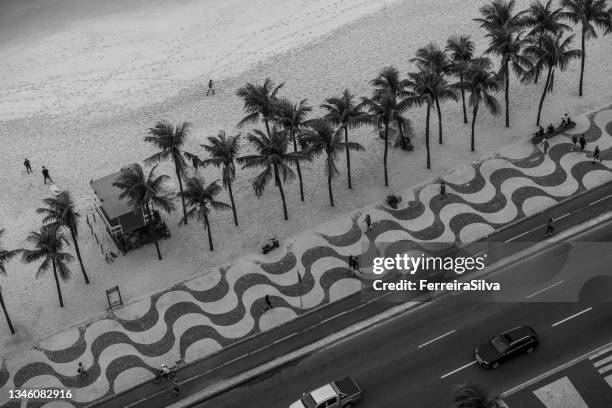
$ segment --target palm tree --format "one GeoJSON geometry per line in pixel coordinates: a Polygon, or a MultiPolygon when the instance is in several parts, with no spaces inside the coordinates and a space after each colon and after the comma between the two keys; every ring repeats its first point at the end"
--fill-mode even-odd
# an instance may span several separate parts
{"type": "MultiPolygon", "coordinates": [[[[0,248],[0,274],[6,276],[6,264],[14,257],[19,253],[19,250],[7,250],[1,247],[0,248]]],[[[0,306],[1,306],[11,333],[11,334],[15,334],[16,332],[13,326],[2,296],[2,292],[0,287],[0,306]]],[[[0,239],[4,235],[5,231],[4,229],[0,229],[0,239]]]]}
{"type": "Polygon", "coordinates": [[[491,114],[498,115],[500,110],[499,103],[491,92],[499,92],[499,82],[498,75],[491,71],[492,63],[488,57],[480,57],[474,59],[470,64],[465,74],[465,80],[455,85],[456,87],[466,89],[470,94],[468,100],[469,105],[472,109],[471,142],[471,151],[475,151],[475,124],[479,108],[481,103],[488,109],[491,114]]]}
{"type": "Polygon", "coordinates": [[[203,222],[204,228],[208,233],[209,246],[211,251],[214,251],[210,222],[209,223],[210,207],[219,210],[225,210],[232,207],[224,202],[216,201],[215,198],[221,191],[221,187],[215,181],[207,185],[202,177],[194,176],[187,179],[185,191],[180,193],[186,199],[189,206],[191,207],[187,213],[187,217],[191,218],[195,218],[199,221],[203,222]]]}
{"type": "Polygon", "coordinates": [[[505,82],[505,123],[506,127],[510,127],[509,110],[509,87],[510,67],[519,78],[525,73],[525,67],[530,67],[530,61],[522,54],[523,48],[527,45],[527,41],[522,38],[521,32],[516,32],[516,28],[510,28],[507,26],[502,26],[496,29],[490,29],[486,35],[489,39],[489,47],[484,53],[497,55],[501,57],[501,61],[499,73],[499,78],[505,82]]]}
{"type": "Polygon", "coordinates": [[[238,163],[242,164],[244,168],[262,168],[264,169],[255,179],[252,184],[257,197],[261,195],[269,181],[274,178],[276,185],[279,189],[283,205],[284,219],[288,221],[288,215],[285,197],[282,182],[286,182],[296,177],[290,166],[305,160],[309,160],[309,156],[301,152],[288,152],[289,141],[284,133],[273,127],[269,136],[257,129],[247,135],[247,139],[254,147],[256,154],[244,156],[237,158],[238,163]]]}
{"type": "Polygon", "coordinates": [[[344,142],[342,136],[342,127],[338,127],[337,129],[333,129],[329,122],[325,120],[319,119],[318,120],[310,121],[308,125],[310,129],[306,131],[304,135],[311,153],[315,155],[325,154],[324,168],[327,176],[329,197],[331,206],[334,207],[334,201],[332,187],[332,178],[339,173],[335,163],[340,153],[344,150],[362,151],[365,150],[361,144],[353,142],[344,142]]]}
{"type": "Polygon", "coordinates": [[[585,41],[594,38],[598,37],[595,28],[596,26],[604,31],[604,35],[612,29],[612,14],[606,8],[606,0],[562,0],[561,5],[568,10],[563,12],[563,16],[571,21],[575,24],[581,23],[581,68],[579,86],[579,96],[583,96],[583,85],[584,69],[586,56],[585,41]]]}
{"type": "Polygon", "coordinates": [[[150,235],[154,242],[159,260],[163,260],[160,250],[152,214],[151,208],[159,208],[170,214],[175,209],[174,204],[170,195],[164,188],[164,184],[169,180],[169,176],[163,174],[158,176],[154,175],[157,166],[153,166],[146,177],[143,170],[139,164],[134,164],[131,166],[123,169],[113,185],[123,191],[119,196],[120,199],[127,199],[133,207],[136,212],[145,211],[147,218],[147,228],[150,235]]]}
{"type": "Polygon", "coordinates": [[[501,401],[498,396],[491,397],[487,391],[478,384],[468,383],[466,384],[459,385],[454,388],[455,395],[454,400],[456,408],[499,408],[503,407],[501,401]]]}
{"type": "Polygon", "coordinates": [[[381,92],[373,99],[366,98],[362,98],[363,102],[363,106],[369,110],[368,122],[374,124],[378,125],[382,124],[384,128],[384,139],[385,145],[383,159],[385,187],[389,185],[388,180],[387,161],[388,163],[388,136],[390,123],[397,123],[399,129],[406,128],[410,124],[409,120],[402,115],[407,110],[410,105],[409,99],[404,99],[398,103],[395,97],[389,89],[381,92]]]}
{"type": "Polygon", "coordinates": [[[209,153],[210,159],[201,160],[201,165],[205,167],[209,165],[222,169],[222,177],[223,187],[228,189],[235,226],[237,226],[238,222],[235,202],[233,197],[232,184],[236,177],[235,166],[235,160],[240,150],[240,133],[236,136],[225,136],[225,132],[215,137],[208,137],[209,145],[200,145],[209,153]]]}
{"type": "Polygon", "coordinates": [[[449,100],[457,100],[457,96],[453,90],[448,84],[444,77],[452,71],[452,65],[447,55],[436,44],[429,44],[427,47],[419,48],[416,52],[416,56],[409,61],[413,63],[421,70],[431,72],[437,76],[436,84],[436,88],[432,89],[438,117],[439,131],[439,144],[442,144],[443,140],[442,113],[441,115],[440,101],[449,100]]]}
{"type": "MultiPolygon", "coordinates": [[[[389,92],[395,100],[395,104],[399,104],[406,94],[405,85],[405,79],[400,79],[399,71],[394,66],[390,66],[382,69],[376,78],[370,81],[370,85],[374,86],[374,94],[372,99],[379,102],[386,92],[389,92]]],[[[406,139],[409,146],[411,143],[409,138],[404,136],[404,128],[400,122],[397,122],[401,140],[406,139]]]]}
{"type": "Polygon", "coordinates": [[[561,38],[561,33],[554,38],[547,35],[543,37],[542,41],[540,46],[530,46],[525,49],[525,54],[534,60],[533,68],[526,72],[521,81],[529,81],[534,80],[540,67],[547,67],[548,71],[544,88],[539,104],[537,119],[536,124],[540,125],[541,112],[546,95],[553,91],[554,81],[554,75],[557,68],[562,71],[566,70],[571,60],[580,58],[582,51],[575,49],[569,49],[574,38],[574,34],[569,36],[563,40],[561,38]]]}
{"type": "Polygon", "coordinates": [[[59,280],[66,281],[70,279],[71,273],[68,264],[73,260],[73,256],[66,252],[62,252],[64,244],[68,245],[68,241],[61,230],[59,224],[50,224],[42,226],[39,232],[32,231],[26,239],[34,245],[34,249],[22,249],[22,262],[29,264],[41,260],[43,260],[37,271],[36,278],[40,278],[48,271],[50,266],[52,267],[58,294],[60,306],[64,307],[60,284],[59,280]]]}
{"type": "Polygon", "coordinates": [[[430,114],[432,106],[435,102],[434,89],[436,87],[436,83],[440,80],[439,76],[432,72],[424,70],[421,70],[415,73],[408,73],[409,77],[407,82],[407,86],[410,90],[409,97],[412,102],[420,106],[426,104],[427,108],[426,119],[426,125],[425,142],[427,158],[427,169],[431,169],[430,150],[429,136],[430,132],[430,114]]]}
{"type": "Polygon", "coordinates": [[[350,161],[350,150],[348,146],[348,129],[358,127],[367,123],[367,113],[363,112],[361,104],[356,104],[354,95],[346,88],[340,97],[327,98],[324,103],[320,107],[328,111],[323,118],[336,126],[340,126],[344,130],[346,153],[348,188],[352,189],[350,161]]]}
{"type": "MultiPolygon", "coordinates": [[[[305,121],[308,113],[312,111],[312,107],[307,104],[307,100],[305,99],[296,104],[293,103],[285,97],[275,102],[275,111],[273,121],[286,131],[293,144],[294,152],[299,152],[298,143],[301,137],[300,133],[305,121]]],[[[299,162],[297,162],[296,167],[299,183],[301,201],[304,201],[304,194],[302,174],[299,162]]]]}
{"type": "MultiPolygon", "coordinates": [[[[530,29],[527,34],[526,38],[530,40],[531,45],[539,47],[541,46],[544,36],[548,35],[553,38],[567,30],[571,31],[571,27],[563,22],[564,12],[562,7],[554,9],[552,5],[552,0],[548,0],[545,4],[538,0],[532,3],[522,15],[521,26],[530,29]]],[[[540,74],[543,68],[536,66],[534,73],[534,83],[537,83],[540,74]]]]}
{"type": "MultiPolygon", "coordinates": [[[[445,49],[451,62],[451,71],[458,77],[460,82],[463,82],[464,73],[473,56],[475,46],[469,36],[461,36],[459,37],[455,36],[449,38],[445,49]]],[[[463,106],[464,123],[468,123],[467,113],[465,99],[465,91],[461,88],[462,108],[463,106]]]]}
{"type": "Polygon", "coordinates": [[[514,0],[507,1],[505,0],[493,0],[487,5],[480,7],[479,11],[482,17],[483,18],[475,18],[474,21],[478,22],[482,28],[488,31],[498,29],[503,26],[512,29],[522,26],[525,15],[528,11],[523,11],[515,14],[514,10],[516,5],[514,0]]]}
{"type": "Polygon", "coordinates": [[[254,85],[249,83],[237,90],[236,95],[242,98],[244,103],[244,109],[248,115],[241,120],[238,124],[239,128],[250,123],[257,123],[261,117],[265,124],[267,134],[270,139],[271,136],[269,122],[273,117],[275,110],[275,104],[277,93],[284,84],[284,82],[274,88],[274,83],[267,77],[262,85],[254,85]]]}
{"type": "MultiPolygon", "coordinates": [[[[151,143],[161,151],[144,160],[145,165],[149,165],[171,159],[174,163],[176,175],[179,183],[180,192],[183,192],[182,178],[186,173],[188,165],[187,160],[197,164],[199,160],[197,156],[182,150],[192,124],[188,122],[184,122],[176,126],[166,121],[162,121],[157,123],[155,127],[149,129],[149,136],[144,137],[145,142],[151,143]]],[[[186,208],[184,198],[182,202],[184,217],[184,221],[187,225],[186,208]]]]}
{"type": "Polygon", "coordinates": [[[50,197],[43,200],[47,207],[45,208],[38,208],[35,212],[46,215],[43,219],[43,224],[56,224],[61,227],[66,227],[70,232],[72,240],[78,260],[80,264],[85,283],[89,284],[89,279],[83,264],[77,239],[78,237],[78,220],[81,215],[76,211],[70,192],[66,190],[61,192],[54,197],[50,197]]]}

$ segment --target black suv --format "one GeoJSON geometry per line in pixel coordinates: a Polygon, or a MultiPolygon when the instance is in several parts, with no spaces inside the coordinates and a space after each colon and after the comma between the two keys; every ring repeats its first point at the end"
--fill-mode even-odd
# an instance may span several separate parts
{"type": "Polygon", "coordinates": [[[477,347],[475,351],[475,357],[479,364],[487,368],[497,368],[502,361],[523,353],[531,354],[539,343],[538,337],[535,331],[530,326],[520,326],[493,338],[489,341],[477,347]]]}

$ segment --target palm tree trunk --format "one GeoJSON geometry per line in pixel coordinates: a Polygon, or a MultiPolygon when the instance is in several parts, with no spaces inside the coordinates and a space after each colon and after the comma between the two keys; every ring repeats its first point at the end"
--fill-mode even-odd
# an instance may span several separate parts
{"type": "Polygon", "coordinates": [[[269,122],[267,118],[265,117],[264,116],[264,121],[268,137],[270,137],[270,133],[269,122]]]}
{"type": "Polygon", "coordinates": [[[442,129],[442,120],[441,111],[438,98],[435,99],[437,111],[439,124],[439,144],[442,144],[443,142],[442,129]]]}
{"type": "Polygon", "coordinates": [[[233,214],[234,222],[237,227],[238,225],[238,224],[236,208],[233,195],[231,180],[228,183],[228,190],[230,198],[233,214]]]}
{"type": "Polygon", "coordinates": [[[281,197],[283,206],[284,215],[284,219],[288,221],[288,215],[285,196],[284,192],[280,178],[278,174],[277,166],[275,163],[274,167],[274,171],[275,179],[277,183],[281,197]]]}
{"type": "Polygon", "coordinates": [[[537,119],[536,125],[540,125],[541,112],[543,105],[544,100],[546,95],[548,91],[550,79],[551,78],[552,66],[550,66],[548,72],[547,77],[542,95],[539,104],[537,119]]]}
{"type": "Polygon", "coordinates": [[[153,229],[154,227],[152,224],[152,216],[149,204],[147,203],[145,207],[149,221],[148,227],[147,227],[155,246],[158,258],[158,260],[162,260],[163,259],[161,254],[159,245],[157,237],[157,235],[153,229]]]}
{"type": "Polygon", "coordinates": [[[506,127],[509,127],[509,74],[509,62],[505,60],[505,68],[504,66],[505,72],[505,103],[506,123],[506,127]]]}
{"type": "Polygon", "coordinates": [[[205,214],[204,222],[205,220],[205,226],[207,230],[208,233],[209,247],[212,252],[214,250],[212,238],[211,228],[209,222],[208,218],[205,214]]]}
{"type": "Polygon", "coordinates": [[[388,186],[388,174],[387,170],[388,152],[388,139],[389,123],[385,121],[385,125],[384,144],[385,142],[384,151],[384,155],[383,159],[384,165],[384,174],[385,186],[388,186]]]}
{"type": "Polygon", "coordinates": [[[186,207],[185,200],[183,194],[183,188],[181,176],[179,170],[178,165],[175,164],[175,168],[177,177],[178,178],[179,186],[181,194],[182,205],[184,214],[184,224],[187,225],[186,207]]]}
{"type": "Polygon", "coordinates": [[[478,108],[478,104],[474,105],[473,114],[471,129],[471,152],[475,151],[475,123],[477,115],[478,108]]]}
{"type": "Polygon", "coordinates": [[[350,164],[350,152],[348,146],[348,128],[344,126],[345,139],[346,155],[347,167],[348,187],[350,189],[352,189],[351,177],[350,164]]]}
{"type": "MultiPolygon", "coordinates": [[[[328,190],[330,201],[331,206],[334,207],[334,201],[332,187],[332,173],[331,169],[328,169],[328,190]]],[[[328,157],[328,160],[333,160],[333,159],[328,157]]]]}
{"type": "MultiPolygon", "coordinates": [[[[304,200],[304,196],[303,183],[301,170],[299,162],[296,162],[296,168],[298,176],[300,192],[300,196],[302,203],[304,200]]],[[[294,152],[298,152],[297,142],[292,130],[292,135],[294,150],[294,152]]]]}
{"type": "MultiPolygon", "coordinates": [[[[466,123],[467,125],[468,121],[466,108],[465,97],[465,92],[463,88],[461,88],[462,105],[463,107],[464,123],[466,123]]],[[[460,82],[463,83],[463,73],[460,73],[460,82]]]]}
{"type": "Polygon", "coordinates": [[[59,280],[57,274],[56,265],[55,261],[52,261],[53,271],[57,289],[58,293],[59,301],[61,307],[64,307],[61,289],[59,280]]]}
{"type": "Polygon", "coordinates": [[[430,116],[431,104],[427,104],[426,125],[426,132],[425,143],[426,147],[427,163],[427,169],[431,169],[430,153],[429,134],[430,116]]]}
{"type": "Polygon", "coordinates": [[[583,81],[585,62],[586,55],[585,50],[585,35],[584,24],[583,26],[581,40],[581,69],[579,87],[579,96],[583,96],[583,81]]]}
{"type": "Polygon", "coordinates": [[[1,288],[0,289],[0,304],[4,313],[7,323],[11,332],[11,334],[15,334],[16,332],[13,326],[9,315],[4,302],[2,295],[1,288]]]}
{"type": "Polygon", "coordinates": [[[85,270],[81,256],[80,251],[77,240],[76,235],[73,229],[71,228],[70,227],[70,231],[75,248],[75,251],[77,255],[78,260],[80,264],[83,276],[84,276],[85,281],[86,285],[90,283],[88,276],[85,270]]]}

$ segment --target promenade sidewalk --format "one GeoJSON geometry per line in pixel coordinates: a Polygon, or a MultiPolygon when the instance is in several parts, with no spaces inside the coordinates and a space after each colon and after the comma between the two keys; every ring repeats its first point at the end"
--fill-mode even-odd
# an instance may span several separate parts
{"type": "Polygon", "coordinates": [[[612,109],[608,107],[586,116],[576,118],[577,126],[569,132],[551,139],[549,153],[544,154],[528,140],[502,149],[497,156],[462,167],[444,177],[447,187],[447,198],[440,198],[438,180],[431,180],[413,189],[402,192],[401,208],[394,210],[381,203],[374,204],[281,242],[280,248],[266,255],[247,254],[224,266],[117,310],[105,317],[82,326],[70,328],[40,342],[34,349],[15,354],[3,361],[0,370],[0,403],[12,407],[22,406],[16,401],[8,401],[8,389],[53,388],[70,389],[74,392],[72,401],[54,402],[53,406],[81,406],[150,379],[162,363],[171,364],[180,359],[188,362],[201,358],[241,339],[268,330],[318,306],[335,301],[361,289],[361,277],[347,270],[348,255],[358,255],[362,266],[368,266],[383,242],[393,242],[407,249],[422,250],[428,242],[472,242],[509,223],[536,213],[580,192],[594,187],[612,179],[612,109]],[[602,151],[603,162],[594,162],[584,152],[572,151],[571,134],[583,134],[588,140],[587,150],[592,151],[597,144],[602,151]],[[88,377],[81,379],[77,376],[78,361],[88,368],[88,377]],[[373,221],[372,231],[365,233],[364,217],[368,213],[373,221]],[[270,298],[273,308],[267,309],[266,296],[270,298]]]}

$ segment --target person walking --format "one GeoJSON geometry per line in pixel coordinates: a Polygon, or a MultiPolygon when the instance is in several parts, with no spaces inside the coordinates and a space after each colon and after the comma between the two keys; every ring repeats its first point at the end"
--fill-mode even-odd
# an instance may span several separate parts
{"type": "Polygon", "coordinates": [[[273,304],[272,306],[271,300],[268,294],[266,294],[265,299],[266,307],[265,311],[267,311],[273,309],[273,304]]]}
{"type": "Polygon", "coordinates": [[[369,214],[367,214],[364,220],[365,224],[366,224],[367,230],[366,232],[370,232],[372,229],[372,223],[371,218],[369,214]]]}
{"type": "Polygon", "coordinates": [[[572,141],[573,145],[571,150],[574,151],[576,150],[577,146],[578,140],[576,135],[572,135],[572,141]]]}
{"type": "Polygon", "coordinates": [[[546,231],[545,236],[547,236],[547,237],[552,235],[554,231],[554,227],[553,225],[554,219],[551,217],[548,222],[546,231]]]}
{"type": "Polygon", "coordinates": [[[211,78],[208,83],[208,90],[206,94],[206,96],[210,96],[208,95],[212,92],[213,97],[215,94],[214,86],[213,81],[211,78]]]}
{"type": "Polygon", "coordinates": [[[26,158],[25,158],[24,162],[24,166],[26,169],[27,174],[29,174],[33,172],[32,170],[30,161],[26,158]]]}
{"type": "Polygon", "coordinates": [[[50,183],[54,183],[53,182],[50,176],[48,169],[45,168],[45,166],[42,166],[42,174],[44,179],[44,183],[45,185],[48,179],[50,183]]]}
{"type": "Polygon", "coordinates": [[[444,200],[446,197],[446,186],[444,180],[441,180],[440,185],[440,195],[442,200],[444,200]]]}
{"type": "Polygon", "coordinates": [[[349,255],[347,260],[349,269],[350,270],[352,271],[354,268],[354,266],[353,255],[349,255]]]}
{"type": "Polygon", "coordinates": [[[83,379],[87,377],[88,375],[87,371],[84,366],[82,362],[79,362],[78,364],[77,373],[80,379],[83,379]]]}
{"type": "Polygon", "coordinates": [[[358,256],[353,256],[353,270],[360,272],[361,272],[360,267],[358,256]]]}
{"type": "Polygon", "coordinates": [[[580,150],[584,152],[584,151],[586,144],[586,140],[584,134],[582,134],[579,140],[580,148],[580,150]]]}
{"type": "Polygon", "coordinates": [[[172,392],[172,396],[175,401],[177,400],[180,394],[180,387],[176,380],[173,380],[172,388],[171,390],[172,392]]]}
{"type": "Polygon", "coordinates": [[[549,143],[547,139],[545,137],[542,142],[543,153],[546,155],[549,147],[549,143]]]}
{"type": "Polygon", "coordinates": [[[597,159],[598,160],[601,162],[600,151],[599,147],[597,146],[596,145],[593,155],[593,163],[595,163],[597,159]]]}

